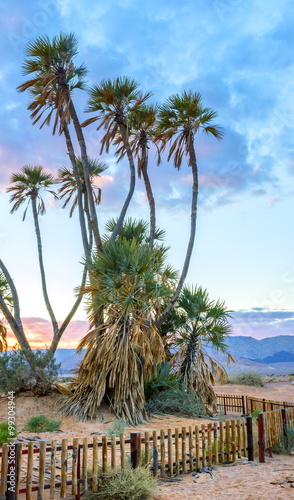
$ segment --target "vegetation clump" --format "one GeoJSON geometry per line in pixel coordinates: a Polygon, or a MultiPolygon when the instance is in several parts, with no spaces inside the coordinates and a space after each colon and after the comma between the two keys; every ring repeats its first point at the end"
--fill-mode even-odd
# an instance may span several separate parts
{"type": "Polygon", "coordinates": [[[272,451],[275,453],[282,454],[290,453],[294,452],[294,425],[288,423],[288,424],[285,428],[285,434],[283,433],[280,437],[278,443],[272,447],[272,451]]]}
{"type": "Polygon", "coordinates": [[[158,483],[149,470],[141,467],[134,469],[128,466],[122,471],[111,471],[107,476],[107,481],[103,481],[103,478],[99,478],[99,487],[97,492],[88,491],[84,496],[85,500],[146,500],[154,497],[158,490],[158,483]]]}
{"type": "Polygon", "coordinates": [[[53,432],[59,429],[60,425],[62,424],[62,420],[57,420],[49,419],[46,415],[42,414],[39,415],[35,416],[34,416],[27,420],[26,422],[23,430],[29,432],[53,432]]]}
{"type": "Polygon", "coordinates": [[[126,425],[124,421],[121,419],[116,419],[114,422],[112,427],[108,427],[106,430],[106,434],[109,436],[114,435],[118,437],[120,436],[120,434],[124,433],[126,425]]]}
{"type": "Polygon", "coordinates": [[[264,383],[263,379],[258,372],[252,371],[247,371],[249,372],[239,373],[233,376],[229,377],[228,382],[229,384],[244,385],[255,386],[260,387],[264,387],[264,383]]]}
{"type": "Polygon", "coordinates": [[[18,393],[31,390],[38,395],[45,395],[51,391],[53,382],[57,378],[61,364],[57,364],[55,359],[51,353],[45,352],[38,350],[36,352],[23,350],[14,349],[9,352],[5,352],[0,355],[0,391],[6,394],[11,391],[18,393]]]}
{"type": "Polygon", "coordinates": [[[0,446],[4,444],[5,443],[9,443],[13,438],[17,436],[18,432],[16,428],[16,424],[12,422],[10,423],[7,421],[5,421],[0,424],[0,446]]]}

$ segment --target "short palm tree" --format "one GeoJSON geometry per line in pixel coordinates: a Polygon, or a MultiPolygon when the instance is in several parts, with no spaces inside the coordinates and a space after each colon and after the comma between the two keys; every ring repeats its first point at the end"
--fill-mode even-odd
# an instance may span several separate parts
{"type": "Polygon", "coordinates": [[[97,328],[92,329],[79,344],[78,351],[86,348],[85,356],[79,366],[72,387],[73,393],[63,406],[63,411],[80,419],[94,418],[104,397],[107,399],[117,416],[135,425],[143,421],[145,417],[144,378],[148,377],[156,369],[156,365],[164,360],[164,347],[160,336],[154,324],[154,310],[159,299],[166,296],[169,291],[162,278],[165,268],[164,261],[165,251],[161,249],[150,250],[147,244],[138,243],[136,239],[119,238],[104,245],[104,252],[96,255],[91,265],[91,282],[80,292],[88,297],[88,313],[92,326],[98,312],[103,308],[105,322],[97,328]]]}
{"type": "Polygon", "coordinates": [[[127,77],[119,77],[112,80],[110,79],[104,80],[98,85],[94,85],[89,91],[89,98],[87,103],[86,112],[93,112],[97,115],[85,121],[81,126],[86,126],[99,120],[101,124],[97,127],[97,131],[102,128],[106,131],[101,143],[101,148],[100,155],[104,150],[109,151],[110,144],[114,142],[118,135],[120,135],[128,158],[130,170],[130,186],[128,194],[123,206],[115,229],[111,237],[114,241],[119,232],[131,200],[135,189],[135,171],[133,155],[129,142],[129,121],[130,115],[138,110],[146,101],[150,97],[150,93],[144,94],[140,92],[138,83],[134,80],[127,77]]]}
{"type": "Polygon", "coordinates": [[[176,370],[184,385],[190,388],[194,388],[201,400],[209,406],[214,406],[216,399],[212,385],[216,377],[224,381],[227,377],[224,367],[213,358],[213,352],[220,352],[227,355],[228,363],[234,359],[227,351],[226,340],[232,330],[229,322],[231,315],[224,302],[210,300],[207,290],[200,287],[194,287],[184,286],[176,305],[170,317],[169,328],[172,333],[170,339],[176,352],[173,359],[176,370]]]}
{"type": "MultiPolygon", "coordinates": [[[[156,142],[154,142],[155,137],[157,106],[155,105],[146,105],[137,110],[130,115],[129,124],[129,133],[130,137],[129,141],[133,156],[137,158],[137,171],[139,179],[143,175],[144,182],[150,210],[150,228],[149,245],[152,249],[154,242],[154,237],[156,229],[156,221],[155,202],[148,173],[148,152],[150,148],[150,144],[153,143],[157,150],[157,165],[159,165],[161,161],[160,152],[156,142]]],[[[117,136],[115,143],[118,147],[116,153],[119,162],[125,155],[126,150],[122,141],[121,136],[117,136]]]]}
{"type": "MultiPolygon", "coordinates": [[[[32,123],[41,122],[41,129],[44,124],[49,125],[54,116],[53,134],[55,133],[59,124],[59,133],[64,133],[70,158],[79,182],[78,171],[75,161],[75,156],[69,131],[68,124],[72,120],[79,143],[88,197],[92,228],[97,249],[102,249],[95,206],[90,183],[88,161],[85,141],[72,98],[73,89],[84,89],[85,65],[76,66],[73,61],[78,52],[78,44],[74,33],[62,34],[55,36],[51,41],[48,36],[42,36],[28,44],[26,51],[26,59],[23,65],[23,74],[32,76],[29,80],[18,87],[18,91],[23,92],[28,90],[33,99],[28,108],[31,112],[32,123]]],[[[79,189],[79,202],[80,218],[85,254],[89,256],[89,250],[86,240],[85,222],[83,216],[82,193],[79,189]]]]}
{"type": "Polygon", "coordinates": [[[202,130],[205,134],[214,136],[217,140],[221,140],[223,133],[220,127],[214,124],[216,113],[210,109],[203,106],[201,94],[190,91],[188,92],[184,91],[180,94],[173,94],[163,105],[159,106],[158,115],[158,125],[157,129],[158,141],[161,142],[161,151],[164,151],[167,145],[170,144],[168,156],[168,161],[173,158],[174,166],[178,169],[180,169],[184,155],[188,156],[188,163],[192,170],[193,183],[192,188],[191,219],[191,223],[190,236],[185,259],[181,275],[177,287],[176,291],[162,315],[157,322],[158,328],[165,321],[179,296],[183,286],[188,270],[193,249],[196,231],[197,204],[198,198],[198,171],[195,148],[195,140],[196,134],[202,130]]]}

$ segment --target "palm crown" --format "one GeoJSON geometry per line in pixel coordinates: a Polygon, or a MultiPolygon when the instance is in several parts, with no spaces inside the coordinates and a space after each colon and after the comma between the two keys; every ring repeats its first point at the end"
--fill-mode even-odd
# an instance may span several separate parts
{"type": "MultiPolygon", "coordinates": [[[[154,144],[154,139],[156,136],[157,114],[157,105],[145,105],[131,113],[129,117],[129,128],[130,144],[134,157],[137,157],[137,165],[138,177],[141,178],[142,165],[145,163],[146,169],[148,166],[148,153],[149,145],[152,141],[154,144]]],[[[121,136],[117,136],[114,143],[118,148],[116,152],[119,161],[123,158],[126,152],[122,141],[121,136]]],[[[157,149],[158,159],[157,164],[159,165],[161,161],[160,151],[156,143],[155,144],[157,149]]]]}
{"type": "Polygon", "coordinates": [[[24,166],[20,172],[12,175],[11,180],[12,185],[6,191],[13,193],[9,201],[14,203],[10,213],[14,213],[27,199],[28,203],[23,215],[23,220],[25,220],[27,210],[30,203],[33,198],[38,200],[37,209],[37,213],[43,215],[45,212],[45,204],[41,196],[40,191],[45,190],[52,194],[56,199],[57,197],[55,192],[49,189],[55,182],[53,176],[47,172],[44,171],[42,166],[24,166]]]}
{"type": "MultiPolygon", "coordinates": [[[[73,198],[73,202],[70,212],[70,217],[71,217],[78,203],[77,186],[76,176],[72,168],[62,167],[58,172],[57,183],[62,184],[58,192],[61,199],[67,197],[62,207],[64,209],[73,198]]],[[[94,182],[96,178],[108,168],[106,164],[98,161],[98,160],[89,158],[88,160],[90,180],[94,197],[95,204],[98,205],[101,200],[101,188],[95,185],[94,182]]],[[[76,160],[83,194],[86,195],[86,188],[83,167],[81,158],[77,157],[76,160]]]]}
{"type": "Polygon", "coordinates": [[[29,90],[33,100],[27,108],[32,112],[31,117],[34,124],[40,120],[45,114],[45,118],[41,124],[40,129],[45,124],[49,125],[54,111],[56,112],[53,130],[53,134],[55,133],[59,118],[69,120],[69,116],[68,107],[70,102],[72,90],[76,88],[84,88],[84,77],[86,73],[86,69],[85,65],[75,66],[73,60],[77,53],[77,39],[73,33],[67,34],[61,33],[50,41],[49,37],[44,35],[28,45],[26,52],[27,57],[22,67],[24,75],[33,75],[32,78],[17,88],[20,93],[29,90]]]}
{"type": "Polygon", "coordinates": [[[202,97],[200,93],[189,91],[190,92],[183,91],[182,94],[175,94],[168,98],[163,105],[159,106],[158,115],[158,123],[157,130],[158,140],[162,142],[161,150],[165,149],[167,143],[174,138],[173,142],[169,150],[168,161],[173,157],[175,167],[179,170],[184,154],[189,154],[189,143],[194,140],[194,135],[201,130],[208,135],[212,134],[217,140],[221,140],[223,133],[222,129],[218,126],[212,123],[217,116],[217,114],[209,108],[203,106],[202,101],[202,97]]]}
{"type": "Polygon", "coordinates": [[[112,80],[110,79],[104,80],[98,85],[94,85],[89,91],[89,98],[87,103],[86,112],[99,112],[98,115],[85,121],[81,126],[86,126],[99,120],[102,120],[97,130],[104,128],[106,133],[101,142],[101,154],[105,147],[108,153],[110,144],[119,132],[121,126],[129,127],[129,120],[131,113],[139,109],[151,95],[150,93],[144,94],[139,90],[139,84],[134,80],[127,77],[119,77],[112,80]]]}

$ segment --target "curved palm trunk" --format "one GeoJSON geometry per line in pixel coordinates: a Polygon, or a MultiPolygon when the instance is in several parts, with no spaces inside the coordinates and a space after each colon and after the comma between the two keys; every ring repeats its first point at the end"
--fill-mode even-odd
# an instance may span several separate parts
{"type": "Polygon", "coordinates": [[[122,123],[119,124],[121,135],[123,140],[124,146],[126,150],[129,163],[130,171],[131,175],[130,180],[130,186],[128,194],[123,206],[119,217],[116,225],[110,238],[110,241],[114,241],[118,235],[121,228],[127,211],[134,192],[135,186],[135,168],[133,156],[129,143],[126,125],[122,123]]]}
{"type": "Polygon", "coordinates": [[[32,195],[31,197],[35,230],[37,239],[38,251],[39,264],[41,276],[42,287],[43,295],[46,307],[50,317],[54,332],[54,336],[58,335],[58,324],[55,317],[53,310],[50,303],[48,295],[47,288],[45,273],[43,261],[42,248],[41,236],[40,231],[37,211],[36,200],[36,196],[32,195]]]}
{"type": "Polygon", "coordinates": [[[155,202],[152,190],[150,181],[147,170],[147,168],[146,147],[145,146],[145,151],[143,152],[144,156],[144,161],[142,165],[141,169],[143,176],[145,187],[149,205],[150,211],[150,229],[149,244],[149,248],[152,249],[154,244],[154,240],[156,227],[155,202]]]}
{"type": "Polygon", "coordinates": [[[71,99],[69,107],[70,115],[71,116],[78,140],[80,148],[81,153],[81,157],[83,168],[88,200],[90,213],[91,217],[91,225],[93,233],[96,246],[98,251],[103,251],[103,247],[98,226],[98,222],[94,200],[91,185],[89,174],[88,160],[85,141],[81,126],[74,106],[71,99]]]}
{"type": "MultiPolygon", "coordinates": [[[[23,329],[22,322],[20,316],[20,309],[18,296],[16,288],[8,270],[1,259],[0,260],[0,268],[2,271],[10,288],[12,296],[13,305],[14,311],[14,317],[19,334],[25,338],[25,335],[23,329]]],[[[28,348],[30,349],[29,345],[28,348]]]]}
{"type": "Polygon", "coordinates": [[[191,210],[191,223],[190,236],[185,259],[181,275],[178,283],[177,288],[174,294],[167,305],[163,313],[156,322],[156,327],[160,328],[162,324],[167,318],[170,312],[174,306],[180,294],[186,278],[188,271],[193,248],[195,239],[196,229],[197,208],[198,192],[198,171],[195,151],[193,141],[193,137],[191,136],[188,144],[190,164],[192,168],[193,184],[191,210]]]}
{"type": "MultiPolygon", "coordinates": [[[[68,152],[73,169],[77,185],[78,206],[79,210],[79,219],[84,250],[87,260],[91,261],[91,256],[89,240],[88,240],[86,227],[83,206],[83,198],[82,187],[78,169],[75,154],[68,127],[64,120],[62,124],[62,129],[64,133],[68,152]]],[[[62,116],[62,110],[61,113],[62,116]]]]}

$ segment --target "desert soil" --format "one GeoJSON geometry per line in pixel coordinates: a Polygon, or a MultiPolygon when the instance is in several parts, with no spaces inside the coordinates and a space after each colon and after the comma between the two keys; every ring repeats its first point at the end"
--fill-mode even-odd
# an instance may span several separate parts
{"type": "MultiPolygon", "coordinates": [[[[294,456],[284,455],[274,455],[273,459],[266,456],[266,464],[252,463],[245,463],[235,466],[218,466],[215,470],[214,479],[205,473],[201,473],[199,478],[195,478],[190,474],[180,477],[180,482],[170,483],[161,483],[159,492],[156,498],[160,500],[203,499],[229,499],[234,498],[238,500],[262,499],[273,500],[294,498],[294,483],[270,484],[285,481],[289,478],[294,479],[294,456]]],[[[112,426],[115,418],[106,407],[102,407],[101,411],[103,418],[102,423],[99,418],[93,422],[76,422],[73,418],[60,415],[58,408],[59,402],[64,397],[57,394],[53,394],[49,396],[35,398],[25,394],[16,398],[16,421],[18,429],[22,429],[27,419],[38,414],[44,413],[51,418],[63,420],[60,430],[54,433],[47,433],[31,434],[21,430],[20,437],[24,438],[36,436],[40,439],[49,440],[66,438],[71,442],[74,437],[83,437],[88,436],[90,440],[95,435],[104,434],[107,428],[112,426]]],[[[227,385],[215,387],[216,393],[229,394],[239,394],[283,401],[294,401],[294,385],[290,382],[279,382],[268,383],[262,388],[243,386],[227,385]]],[[[205,419],[198,420],[174,416],[155,417],[137,428],[129,427],[125,429],[126,435],[133,431],[140,432],[172,428],[207,423],[205,419]]],[[[7,420],[7,399],[3,396],[0,400],[0,422],[7,420]]]]}

